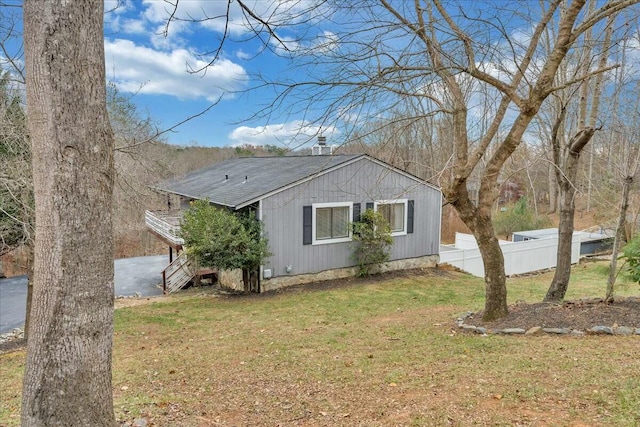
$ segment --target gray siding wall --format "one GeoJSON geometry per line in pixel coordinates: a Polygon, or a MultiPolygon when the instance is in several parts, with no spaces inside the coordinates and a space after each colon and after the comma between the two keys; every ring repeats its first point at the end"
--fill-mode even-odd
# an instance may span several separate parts
{"type": "Polygon", "coordinates": [[[350,258],[352,251],[351,242],[316,245],[303,245],[303,207],[314,203],[341,202],[361,203],[362,211],[366,209],[366,203],[378,200],[405,199],[414,200],[414,233],[395,237],[390,260],[404,259],[439,254],[439,248],[442,196],[439,190],[416,181],[365,158],[327,174],[321,176],[262,200],[262,215],[272,255],[265,263],[264,268],[271,269],[273,277],[311,273],[332,269],[354,266],[350,258]],[[286,274],[285,268],[290,265],[293,270],[286,274]]]}

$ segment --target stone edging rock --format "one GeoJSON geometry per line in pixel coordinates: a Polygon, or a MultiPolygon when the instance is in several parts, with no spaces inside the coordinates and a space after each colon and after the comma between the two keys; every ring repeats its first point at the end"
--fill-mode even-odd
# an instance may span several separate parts
{"type": "Polygon", "coordinates": [[[569,335],[573,336],[594,335],[617,335],[621,336],[640,335],[640,328],[636,328],[616,325],[612,326],[595,326],[586,330],[580,330],[569,328],[545,328],[540,326],[536,326],[526,330],[522,328],[511,328],[495,329],[466,324],[465,321],[476,313],[468,312],[456,319],[457,326],[464,331],[485,335],[493,334],[510,335],[528,335],[528,336],[545,334],[552,335],[569,335]]]}
{"type": "Polygon", "coordinates": [[[0,344],[2,344],[16,340],[25,338],[24,337],[24,329],[22,328],[16,328],[11,331],[12,332],[5,333],[0,335],[0,344]]]}

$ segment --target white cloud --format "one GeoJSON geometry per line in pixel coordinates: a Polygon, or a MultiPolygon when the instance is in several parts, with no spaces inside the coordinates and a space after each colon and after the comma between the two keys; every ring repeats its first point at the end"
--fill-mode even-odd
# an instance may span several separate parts
{"type": "Polygon", "coordinates": [[[280,54],[300,55],[321,54],[325,54],[335,50],[338,48],[338,37],[335,33],[328,31],[324,31],[323,33],[308,41],[302,41],[289,37],[279,36],[277,40],[272,38],[271,42],[275,50],[280,54]]]}
{"type": "MultiPolygon", "coordinates": [[[[157,29],[164,30],[167,20],[172,17],[168,32],[177,36],[186,31],[193,31],[194,26],[218,33],[226,32],[233,35],[237,35],[252,31],[264,31],[264,25],[257,21],[241,8],[237,2],[202,0],[196,0],[180,1],[176,9],[170,2],[155,0],[143,0],[144,9],[143,18],[157,27],[157,29]]],[[[252,14],[268,22],[272,28],[290,27],[302,23],[312,24],[320,19],[330,15],[331,9],[322,2],[315,0],[274,0],[270,1],[250,0],[244,3],[252,14]]]]}
{"type": "MultiPolygon", "coordinates": [[[[105,26],[113,33],[140,35],[147,34],[148,44],[159,50],[170,50],[188,46],[193,35],[201,31],[219,33],[225,32],[232,37],[254,31],[258,32],[265,31],[265,25],[253,18],[235,2],[203,0],[180,1],[176,9],[172,2],[156,0],[143,0],[140,4],[127,0],[105,0],[105,8],[112,11],[105,14],[105,26]]],[[[294,27],[298,24],[304,23],[305,28],[319,21],[321,16],[329,16],[331,12],[326,6],[316,4],[319,0],[273,0],[269,1],[247,0],[245,4],[252,14],[266,20],[273,30],[283,31],[294,27]]],[[[335,49],[335,35],[325,32],[312,41],[300,46],[295,43],[294,38],[283,36],[287,47],[295,51],[302,49],[307,52],[311,49],[335,49]]],[[[247,53],[239,51],[238,58],[246,57],[247,53]]]]}
{"type": "Polygon", "coordinates": [[[105,0],[104,5],[104,11],[107,13],[113,13],[120,14],[130,10],[132,6],[128,0],[105,0]]]}
{"type": "Polygon", "coordinates": [[[0,55],[0,73],[6,72],[9,73],[9,78],[10,82],[18,82],[23,84],[24,70],[25,67],[24,58],[17,55],[17,54],[9,58],[1,54],[0,55]]]}
{"type": "MultiPolygon", "coordinates": [[[[185,31],[188,25],[195,25],[191,21],[199,22],[201,26],[214,31],[223,32],[227,23],[226,17],[228,3],[224,1],[194,0],[180,2],[175,10],[170,3],[154,0],[144,0],[143,4],[146,8],[144,14],[145,18],[154,23],[163,25],[170,16],[173,15],[173,21],[171,22],[169,30],[178,33],[185,31]]],[[[236,2],[232,2],[229,11],[229,15],[228,30],[233,33],[240,33],[246,31],[245,23],[242,12],[236,2]]],[[[258,2],[255,6],[258,7],[269,2],[258,2]]]]}
{"type": "Polygon", "coordinates": [[[518,71],[518,69],[515,63],[511,61],[510,62],[504,61],[499,63],[495,62],[484,62],[476,63],[476,67],[480,70],[506,83],[510,83],[513,78],[514,73],[518,71]]]}
{"type": "Polygon", "coordinates": [[[315,137],[320,134],[325,135],[330,140],[333,135],[337,135],[338,131],[333,127],[322,127],[300,120],[288,122],[255,127],[241,126],[233,130],[228,137],[234,146],[248,145],[259,146],[268,144],[275,145],[282,145],[292,149],[296,149],[303,145],[310,143],[315,143],[315,137]]]}
{"type": "Polygon", "coordinates": [[[128,92],[139,92],[145,94],[168,95],[174,96],[180,99],[195,99],[204,98],[210,101],[215,101],[221,96],[231,96],[230,92],[241,90],[247,82],[247,74],[243,67],[226,59],[221,59],[200,74],[192,74],[188,72],[187,65],[195,69],[207,66],[206,62],[198,59],[186,49],[176,49],[166,52],[137,45],[127,39],[105,40],[105,56],[108,73],[114,72],[113,76],[108,75],[108,78],[113,79],[121,91],[128,92]]]}
{"type": "MultiPolygon", "coordinates": [[[[123,17],[134,8],[128,0],[105,0],[104,7],[105,14],[104,15],[104,24],[107,31],[116,32],[124,31],[122,21],[127,19],[123,17]]],[[[143,24],[143,21],[138,21],[142,24],[143,24]]]]}
{"type": "Polygon", "coordinates": [[[248,60],[254,57],[252,56],[255,56],[242,50],[238,50],[235,52],[235,56],[239,59],[244,60],[248,60]]]}
{"type": "Polygon", "coordinates": [[[146,27],[144,22],[140,20],[128,19],[124,19],[120,24],[122,29],[125,33],[132,34],[145,34],[148,30],[146,27]]]}

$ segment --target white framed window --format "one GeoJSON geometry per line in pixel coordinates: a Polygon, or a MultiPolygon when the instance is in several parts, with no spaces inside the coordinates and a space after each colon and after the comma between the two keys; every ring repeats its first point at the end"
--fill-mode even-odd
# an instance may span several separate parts
{"type": "Polygon", "coordinates": [[[388,221],[391,227],[391,235],[396,236],[407,235],[408,211],[408,199],[397,199],[395,200],[382,200],[374,202],[374,209],[380,213],[384,219],[388,221]]]}
{"type": "Polygon", "coordinates": [[[352,219],[353,202],[337,202],[335,203],[317,203],[312,205],[312,245],[346,242],[351,241],[352,237],[352,233],[350,223],[352,219]]]}

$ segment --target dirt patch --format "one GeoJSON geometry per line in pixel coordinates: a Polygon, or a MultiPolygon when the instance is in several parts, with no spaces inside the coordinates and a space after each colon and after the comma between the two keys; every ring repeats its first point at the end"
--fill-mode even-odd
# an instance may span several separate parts
{"type": "Polygon", "coordinates": [[[619,298],[612,302],[606,302],[601,299],[594,299],[571,301],[567,301],[560,303],[518,303],[509,307],[509,315],[504,318],[489,322],[482,322],[482,312],[477,313],[466,319],[465,323],[492,329],[521,328],[526,330],[536,326],[547,328],[568,328],[580,330],[586,330],[596,326],[623,326],[640,328],[640,298],[635,297],[619,298]]]}
{"type": "Polygon", "coordinates": [[[163,296],[153,296],[155,297],[132,298],[119,298],[115,299],[114,304],[114,308],[116,309],[135,306],[142,305],[152,304],[161,300],[163,296]]]}
{"type": "Polygon", "coordinates": [[[15,339],[13,340],[0,343],[0,354],[6,353],[22,349],[26,347],[26,339],[24,338],[18,338],[20,339],[15,339]]]}

